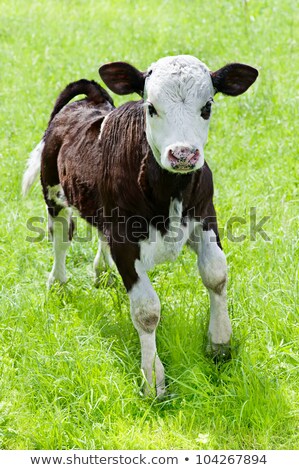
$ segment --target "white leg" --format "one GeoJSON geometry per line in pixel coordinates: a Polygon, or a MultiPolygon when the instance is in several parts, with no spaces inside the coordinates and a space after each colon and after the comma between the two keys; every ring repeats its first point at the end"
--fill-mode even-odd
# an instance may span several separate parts
{"type": "Polygon", "coordinates": [[[155,333],[160,317],[160,301],[155,291],[152,286],[145,270],[141,262],[137,259],[135,262],[135,268],[139,278],[135,285],[131,289],[129,293],[132,321],[139,335],[141,347],[141,365],[146,381],[145,393],[148,394],[155,388],[157,396],[162,396],[165,392],[165,385],[164,368],[158,356],[156,346],[156,337],[155,333]]]}
{"type": "Polygon", "coordinates": [[[57,280],[61,283],[65,283],[67,279],[65,266],[66,258],[67,251],[71,243],[69,233],[70,229],[71,217],[71,209],[66,207],[60,211],[58,216],[54,218],[49,215],[49,225],[51,228],[53,238],[54,256],[54,260],[53,267],[48,279],[48,287],[50,288],[53,283],[57,280]]]}
{"type": "Polygon", "coordinates": [[[100,282],[100,277],[103,272],[110,269],[115,269],[115,265],[111,254],[109,245],[104,235],[100,233],[98,244],[98,249],[93,265],[95,276],[95,283],[97,286],[100,282]]]}
{"type": "Polygon", "coordinates": [[[211,351],[214,355],[223,356],[229,355],[230,340],[232,331],[230,320],[228,315],[226,294],[227,274],[227,269],[226,258],[223,252],[217,244],[216,240],[216,236],[213,230],[204,231],[201,226],[197,226],[196,231],[200,238],[198,245],[198,267],[204,284],[208,289],[210,300],[210,309],[209,338],[211,351]]]}

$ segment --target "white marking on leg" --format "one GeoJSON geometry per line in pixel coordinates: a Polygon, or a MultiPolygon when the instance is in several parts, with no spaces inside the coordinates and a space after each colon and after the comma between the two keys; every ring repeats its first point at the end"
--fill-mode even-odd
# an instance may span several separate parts
{"type": "Polygon", "coordinates": [[[115,264],[111,255],[111,253],[109,245],[104,235],[101,238],[101,249],[103,257],[106,267],[110,268],[115,268],[115,264]]]}
{"type": "Polygon", "coordinates": [[[95,276],[95,283],[97,287],[100,282],[100,278],[102,273],[108,270],[115,270],[116,272],[116,267],[112,257],[109,245],[104,235],[101,233],[99,234],[98,249],[93,265],[95,276]]]}
{"type": "Polygon", "coordinates": [[[65,283],[67,279],[66,273],[66,269],[65,264],[67,251],[71,243],[69,239],[69,234],[71,215],[71,208],[65,208],[60,211],[58,216],[53,219],[50,215],[49,217],[51,221],[53,237],[54,256],[54,260],[53,267],[48,279],[48,287],[50,288],[53,283],[57,280],[61,283],[65,283]]]}
{"type": "Polygon", "coordinates": [[[160,396],[165,392],[165,385],[164,368],[158,356],[156,346],[156,338],[155,331],[160,319],[160,301],[155,291],[152,286],[142,263],[138,259],[135,262],[135,268],[138,275],[139,279],[129,292],[132,321],[139,335],[141,347],[141,367],[144,373],[146,380],[146,386],[145,393],[150,393],[153,386],[155,386],[157,395],[160,396]]]}
{"type": "Polygon", "coordinates": [[[67,207],[67,203],[64,192],[61,185],[59,183],[58,185],[52,186],[48,186],[47,191],[48,189],[48,199],[53,202],[57,205],[63,208],[67,207]]]}
{"type": "Polygon", "coordinates": [[[209,334],[212,346],[228,344],[230,340],[232,331],[230,320],[228,315],[226,294],[227,270],[226,258],[223,252],[216,243],[216,236],[213,230],[204,231],[200,225],[197,230],[200,236],[198,263],[198,267],[204,284],[208,290],[210,298],[210,313],[209,334]]]}
{"type": "Polygon", "coordinates": [[[226,286],[224,286],[222,292],[219,294],[215,292],[211,289],[208,289],[210,298],[210,313],[209,332],[209,336],[212,344],[212,348],[218,345],[227,345],[229,344],[232,332],[232,329],[227,309],[226,286]]]}
{"type": "Polygon", "coordinates": [[[101,250],[102,243],[100,237],[98,243],[98,248],[93,264],[96,280],[100,274],[104,269],[103,263],[102,252],[102,248],[101,250]]]}
{"type": "Polygon", "coordinates": [[[164,368],[162,363],[157,353],[156,344],[156,336],[155,331],[153,333],[149,333],[139,334],[140,339],[141,351],[141,367],[143,371],[146,380],[145,389],[145,393],[146,395],[150,394],[151,390],[155,385],[155,391],[158,397],[162,396],[165,392],[165,379],[164,368]]]}

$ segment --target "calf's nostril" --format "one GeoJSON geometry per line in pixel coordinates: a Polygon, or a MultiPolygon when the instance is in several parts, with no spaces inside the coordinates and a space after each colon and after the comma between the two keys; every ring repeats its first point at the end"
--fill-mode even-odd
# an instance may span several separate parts
{"type": "Polygon", "coordinates": [[[188,155],[187,160],[189,162],[195,163],[199,160],[200,154],[199,150],[197,149],[195,150],[194,151],[194,152],[188,155]]]}
{"type": "Polygon", "coordinates": [[[170,162],[172,167],[184,167],[182,166],[194,167],[197,162],[198,162],[200,155],[200,153],[198,149],[194,148],[193,149],[188,147],[178,147],[173,150],[169,148],[168,154],[168,158],[170,162]]]}
{"type": "Polygon", "coordinates": [[[170,149],[168,153],[168,156],[169,160],[177,163],[179,160],[179,156],[175,155],[175,153],[170,149]]]}

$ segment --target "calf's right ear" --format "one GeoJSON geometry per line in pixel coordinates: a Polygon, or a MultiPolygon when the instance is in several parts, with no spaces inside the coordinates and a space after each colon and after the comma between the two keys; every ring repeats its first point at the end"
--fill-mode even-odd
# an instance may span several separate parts
{"type": "Polygon", "coordinates": [[[131,65],[127,63],[123,62],[112,62],[102,65],[99,69],[99,73],[102,79],[107,86],[112,91],[117,94],[122,95],[130,94],[135,92],[142,96],[143,96],[146,73],[140,71],[131,65]]]}

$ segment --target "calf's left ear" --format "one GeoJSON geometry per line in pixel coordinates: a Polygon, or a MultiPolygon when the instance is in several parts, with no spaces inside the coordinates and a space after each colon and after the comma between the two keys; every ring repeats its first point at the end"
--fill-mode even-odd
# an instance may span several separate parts
{"type": "Polygon", "coordinates": [[[130,94],[135,92],[142,96],[143,96],[144,87],[145,79],[146,74],[140,71],[131,65],[127,63],[123,62],[112,62],[103,65],[99,69],[99,73],[102,79],[107,86],[112,91],[117,94],[122,95],[130,94]]]}
{"type": "Polygon", "coordinates": [[[211,73],[212,82],[216,92],[220,92],[229,95],[233,96],[237,96],[245,92],[255,81],[258,75],[258,71],[254,68],[248,65],[237,63],[228,64],[216,71],[211,73]]]}

